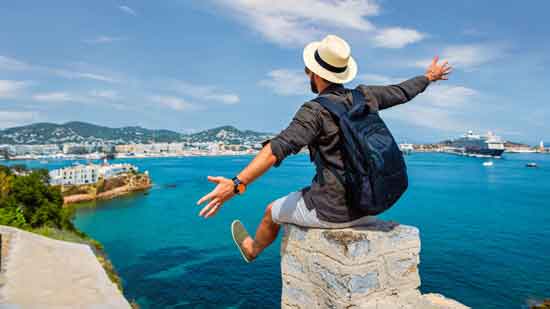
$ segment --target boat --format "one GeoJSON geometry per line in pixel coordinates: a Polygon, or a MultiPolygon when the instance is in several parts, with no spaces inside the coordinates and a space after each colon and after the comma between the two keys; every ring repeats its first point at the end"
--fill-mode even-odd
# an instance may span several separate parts
{"type": "Polygon", "coordinates": [[[489,167],[494,165],[493,161],[485,161],[487,162],[483,162],[483,166],[489,167]]]}
{"type": "Polygon", "coordinates": [[[399,144],[399,148],[404,155],[408,155],[412,153],[414,149],[413,146],[413,144],[403,143],[404,144],[399,144]]]}
{"type": "Polygon", "coordinates": [[[495,135],[491,131],[484,135],[475,134],[471,131],[469,131],[461,137],[457,139],[449,141],[445,148],[445,152],[467,156],[480,157],[487,157],[500,158],[505,149],[504,148],[504,143],[501,138],[495,135]]]}
{"type": "Polygon", "coordinates": [[[530,168],[534,168],[538,167],[537,163],[533,162],[530,162],[526,164],[526,167],[530,168]]]}

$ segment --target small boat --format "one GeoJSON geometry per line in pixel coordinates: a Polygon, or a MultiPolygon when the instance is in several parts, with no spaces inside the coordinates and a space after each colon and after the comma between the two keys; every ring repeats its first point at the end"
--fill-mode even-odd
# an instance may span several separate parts
{"type": "Polygon", "coordinates": [[[535,168],[537,167],[537,163],[533,162],[530,162],[526,164],[526,167],[531,168],[535,168]]]}
{"type": "Polygon", "coordinates": [[[489,167],[494,165],[493,161],[485,161],[487,162],[483,162],[483,166],[489,167]]]}

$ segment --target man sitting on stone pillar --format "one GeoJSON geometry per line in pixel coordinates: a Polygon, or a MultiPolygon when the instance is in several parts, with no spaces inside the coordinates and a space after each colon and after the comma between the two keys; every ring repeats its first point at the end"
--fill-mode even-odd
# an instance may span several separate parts
{"type": "MultiPolygon", "coordinates": [[[[342,150],[342,137],[339,126],[329,111],[316,101],[310,101],[303,104],[295,115],[289,126],[271,140],[264,142],[264,146],[248,166],[232,179],[208,176],[208,180],[217,184],[214,190],[202,197],[196,204],[208,203],[199,213],[206,218],[216,214],[224,203],[237,194],[243,194],[247,186],[273,166],[279,166],[286,156],[297,153],[307,145],[311,153],[318,153],[323,159],[329,170],[318,170],[310,186],[282,197],[269,204],[254,237],[250,237],[241,223],[237,220],[232,223],[233,238],[243,257],[248,262],[253,260],[276,239],[281,223],[289,223],[305,227],[324,228],[342,228],[363,225],[369,222],[372,218],[358,207],[353,207],[346,195],[346,187],[336,175],[344,173],[345,167],[342,150]]],[[[304,47],[303,56],[305,67],[305,73],[309,79],[312,92],[319,95],[330,95],[342,98],[341,102],[348,110],[353,104],[352,91],[342,85],[349,82],[357,75],[357,64],[351,56],[351,50],[347,42],[334,35],[329,35],[319,42],[313,42],[304,47]]],[[[395,85],[385,86],[371,86],[359,85],[356,89],[369,98],[368,109],[377,111],[408,102],[426,89],[431,82],[446,80],[451,68],[446,62],[439,64],[436,56],[424,74],[395,85]]]]}

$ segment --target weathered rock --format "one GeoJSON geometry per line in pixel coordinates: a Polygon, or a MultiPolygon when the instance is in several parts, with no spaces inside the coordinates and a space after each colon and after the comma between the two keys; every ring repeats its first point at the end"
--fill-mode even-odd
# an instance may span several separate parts
{"type": "Polygon", "coordinates": [[[0,275],[0,308],[122,308],[129,309],[130,305],[116,286],[110,280],[89,246],[51,239],[36,234],[5,226],[0,226],[0,234],[10,236],[6,255],[2,255],[2,271],[0,275]]]}
{"type": "Polygon", "coordinates": [[[345,229],[312,229],[289,225],[284,225],[284,236],[281,249],[281,269],[283,285],[281,304],[282,308],[392,308],[439,308],[460,309],[468,307],[437,294],[422,295],[418,290],[420,279],[418,271],[420,244],[418,228],[376,220],[368,225],[345,229]]]}

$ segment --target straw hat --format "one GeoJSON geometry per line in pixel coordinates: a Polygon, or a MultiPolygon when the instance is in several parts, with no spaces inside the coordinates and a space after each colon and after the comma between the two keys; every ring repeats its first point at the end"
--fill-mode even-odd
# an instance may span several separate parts
{"type": "Polygon", "coordinates": [[[357,75],[357,65],[355,61],[351,56],[351,49],[348,43],[341,38],[335,35],[327,35],[322,41],[309,43],[304,49],[303,54],[303,59],[306,67],[311,71],[328,81],[335,83],[341,84],[349,82],[357,75]]]}

